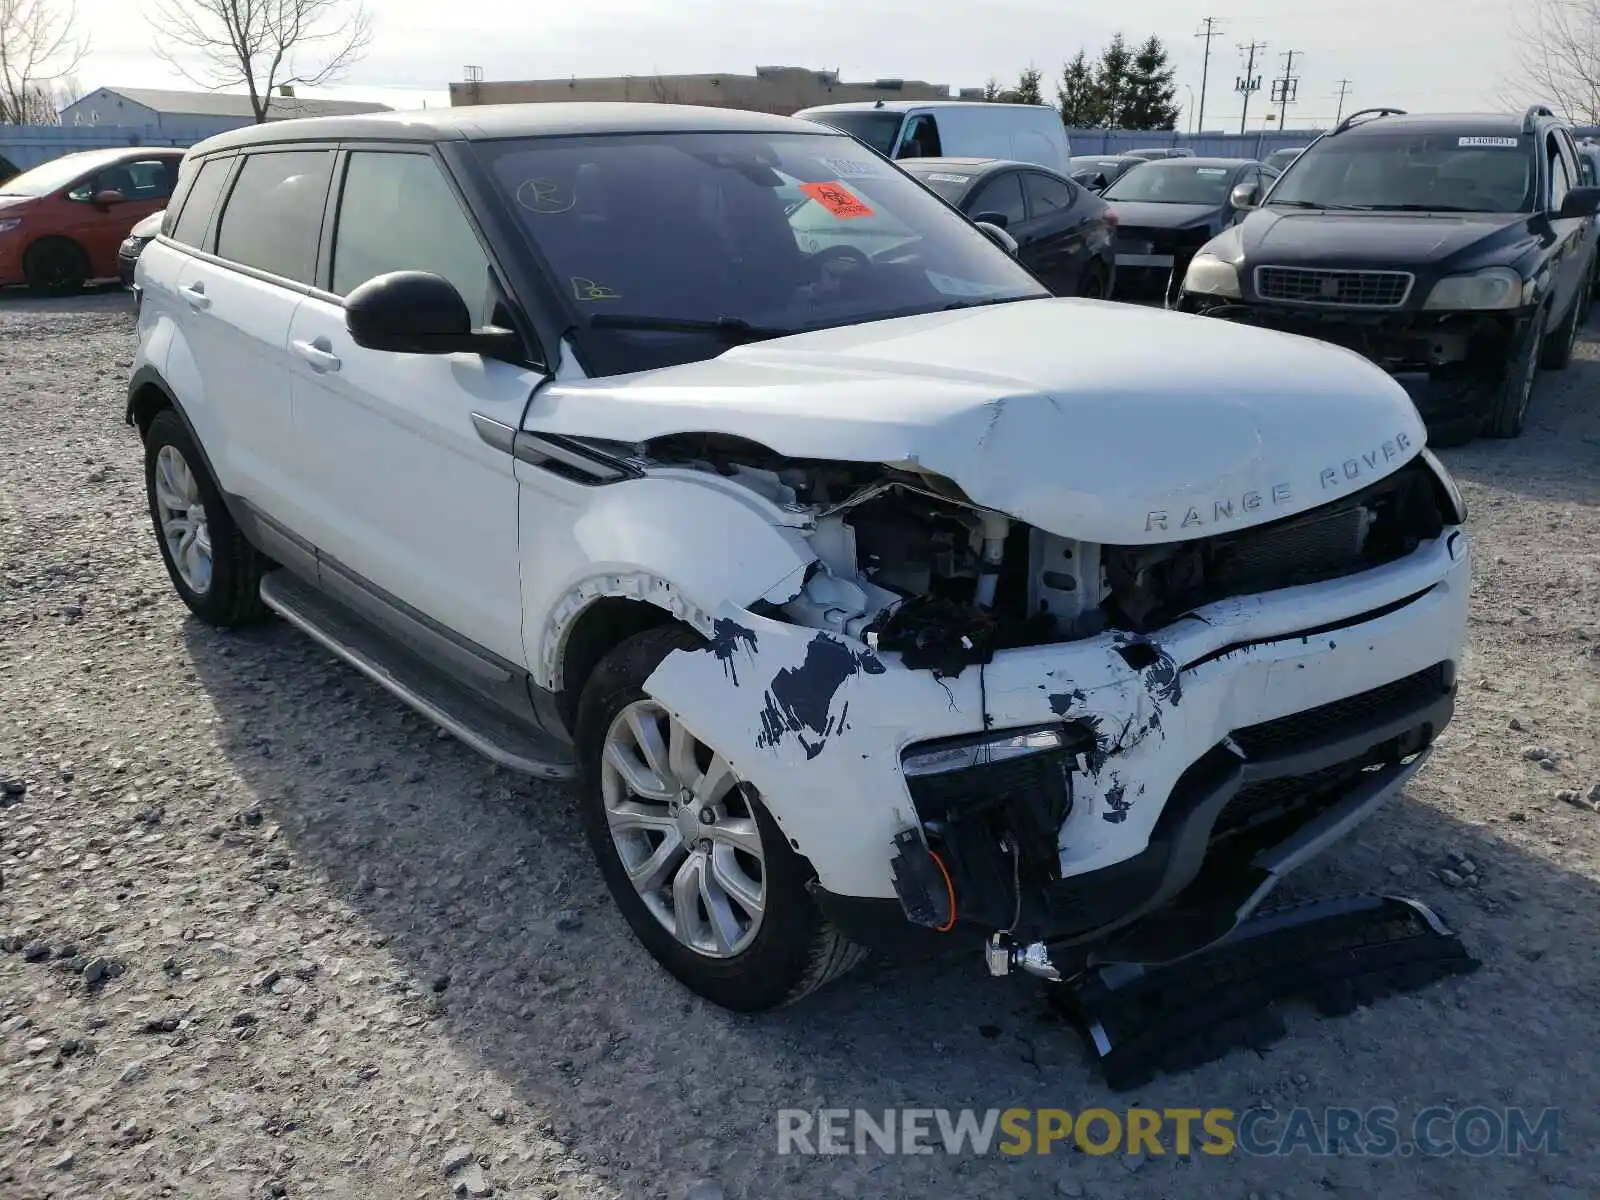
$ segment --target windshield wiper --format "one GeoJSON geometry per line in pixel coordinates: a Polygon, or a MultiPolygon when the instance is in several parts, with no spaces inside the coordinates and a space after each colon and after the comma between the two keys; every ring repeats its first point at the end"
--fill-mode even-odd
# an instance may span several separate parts
{"type": "Polygon", "coordinates": [[[708,333],[730,341],[741,342],[765,340],[787,336],[802,331],[798,329],[755,325],[741,318],[726,316],[710,319],[680,318],[642,314],[601,313],[588,318],[588,327],[593,328],[692,333],[708,333]]]}
{"type": "Polygon", "coordinates": [[[1316,202],[1307,200],[1291,199],[1273,199],[1269,198],[1265,203],[1267,207],[1281,206],[1328,211],[1370,211],[1373,206],[1316,202]]]}
{"type": "Polygon", "coordinates": [[[1376,211],[1425,212],[1477,212],[1482,210],[1453,205],[1433,204],[1388,204],[1369,206],[1376,211]]]}

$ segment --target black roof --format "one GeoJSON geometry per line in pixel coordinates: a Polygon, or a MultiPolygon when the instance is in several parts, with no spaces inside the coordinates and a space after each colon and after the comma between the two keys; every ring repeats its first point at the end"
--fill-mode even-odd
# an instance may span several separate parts
{"type": "Polygon", "coordinates": [[[244,127],[208,138],[192,148],[198,154],[287,141],[350,140],[425,142],[596,134],[639,133],[734,132],[777,134],[801,134],[846,137],[831,127],[804,120],[728,108],[642,103],[566,102],[474,106],[298,119],[244,127]]]}
{"type": "Polygon", "coordinates": [[[1391,114],[1362,119],[1335,135],[1341,137],[1385,134],[1399,132],[1424,134],[1433,133],[1468,136],[1518,136],[1524,132],[1524,115],[1508,113],[1447,113],[1443,114],[1391,114]]]}

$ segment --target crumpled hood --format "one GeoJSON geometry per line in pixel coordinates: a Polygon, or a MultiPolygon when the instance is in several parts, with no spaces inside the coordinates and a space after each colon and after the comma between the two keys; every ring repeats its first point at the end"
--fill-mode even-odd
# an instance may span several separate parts
{"type": "Polygon", "coordinates": [[[1499,234],[1509,241],[1517,225],[1526,232],[1526,218],[1492,214],[1416,214],[1265,210],[1253,211],[1240,226],[1241,242],[1248,264],[1341,266],[1352,265],[1380,265],[1396,268],[1434,265],[1499,234]]]}
{"type": "Polygon", "coordinates": [[[828,329],[733,349],[712,360],[610,378],[550,384],[536,394],[523,426],[532,431],[637,443],[671,434],[717,432],[749,439],[788,457],[894,464],[946,476],[974,501],[1061,536],[1113,544],[1145,544],[1220,533],[1276,519],[1331,501],[1398,468],[1424,446],[1424,428],[1405,390],[1380,369],[1352,352],[1309,339],[1206,318],[1065,297],[1005,304],[828,329]]]}

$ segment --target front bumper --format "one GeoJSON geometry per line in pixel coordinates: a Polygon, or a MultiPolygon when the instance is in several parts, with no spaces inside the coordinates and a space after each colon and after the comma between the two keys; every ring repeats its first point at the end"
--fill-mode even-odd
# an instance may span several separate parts
{"type": "Polygon", "coordinates": [[[850,640],[730,608],[717,615],[709,648],[669,655],[644,687],[758,789],[785,836],[813,864],[823,907],[870,916],[875,899],[899,906],[892,866],[895,835],[924,825],[901,765],[904,751],[922,742],[994,730],[1055,725],[1089,737],[1064,765],[1071,805],[1056,834],[1053,877],[1030,890],[1027,918],[1050,935],[1092,936],[1162,902],[1194,879],[1210,859],[1220,813],[1248,787],[1261,804],[1260,784],[1319,794],[1321,807],[1301,814],[1282,837],[1347,806],[1357,789],[1378,783],[1368,809],[1399,787],[1397,765],[1424,749],[1449,716],[1450,690],[1464,639],[1470,568],[1465,534],[1452,527],[1405,558],[1347,578],[1215,603],[1145,640],[1118,634],[998,653],[990,664],[941,680],[850,640]],[[1331,707],[1436,670],[1440,688],[1361,706],[1350,719],[1330,723],[1331,707]],[[1243,733],[1293,729],[1247,765],[1217,757],[1243,733]],[[1318,774],[1338,766],[1338,781],[1318,774]]]}
{"type": "Polygon", "coordinates": [[[1429,427],[1481,416],[1502,383],[1513,348],[1538,310],[1534,308],[1504,312],[1470,312],[1452,313],[1313,308],[1248,299],[1233,300],[1182,292],[1176,304],[1182,310],[1309,337],[1345,347],[1368,358],[1403,384],[1429,427]]]}

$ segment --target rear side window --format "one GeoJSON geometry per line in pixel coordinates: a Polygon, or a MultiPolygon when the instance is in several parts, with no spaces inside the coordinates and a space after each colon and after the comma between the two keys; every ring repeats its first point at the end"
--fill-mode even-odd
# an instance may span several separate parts
{"type": "Polygon", "coordinates": [[[1035,217],[1048,216],[1070,208],[1074,202],[1074,193],[1070,184],[1036,172],[1029,172],[1025,177],[1026,192],[1035,217]]]}
{"type": "Polygon", "coordinates": [[[339,218],[334,250],[332,291],[341,297],[375,276],[401,270],[429,271],[446,279],[460,291],[477,323],[487,323],[493,306],[488,260],[454,194],[435,160],[426,154],[390,152],[357,152],[350,154],[339,206],[339,218]]]}
{"type": "Polygon", "coordinates": [[[216,253],[225,259],[303,284],[314,283],[318,240],[334,159],[333,151],[294,151],[253,154],[246,158],[221,217],[216,253]]]}
{"type": "Polygon", "coordinates": [[[203,249],[203,241],[233,163],[232,159],[212,159],[202,164],[183,202],[176,221],[169,222],[170,236],[180,243],[203,249]]]}
{"type": "Polygon", "coordinates": [[[1026,220],[1026,214],[1019,174],[1011,171],[985,183],[967,210],[974,219],[984,215],[997,214],[1006,218],[1008,226],[1014,227],[1026,220]]]}

